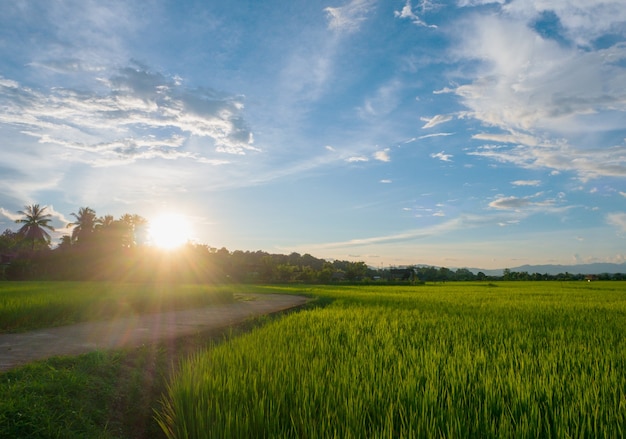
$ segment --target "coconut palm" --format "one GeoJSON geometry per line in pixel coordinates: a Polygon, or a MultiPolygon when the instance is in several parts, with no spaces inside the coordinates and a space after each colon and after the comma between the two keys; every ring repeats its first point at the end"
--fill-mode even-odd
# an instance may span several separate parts
{"type": "Polygon", "coordinates": [[[87,243],[92,235],[96,227],[100,224],[100,220],[96,215],[95,211],[88,207],[81,207],[78,211],[78,213],[72,213],[70,214],[76,218],[76,221],[69,223],[67,227],[73,226],[72,235],[72,241],[80,243],[87,243]]]}
{"type": "Polygon", "coordinates": [[[17,212],[25,217],[18,219],[15,222],[24,225],[17,231],[25,240],[30,241],[32,250],[34,250],[37,243],[43,244],[47,247],[50,245],[51,238],[46,229],[54,232],[54,228],[49,223],[52,219],[50,214],[45,213],[47,206],[42,207],[38,204],[34,204],[25,207],[23,211],[19,211],[17,212]]]}

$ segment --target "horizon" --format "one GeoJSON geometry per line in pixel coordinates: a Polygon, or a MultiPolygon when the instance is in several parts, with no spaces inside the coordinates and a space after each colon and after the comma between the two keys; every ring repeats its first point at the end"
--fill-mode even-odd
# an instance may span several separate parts
{"type": "Polygon", "coordinates": [[[373,267],[427,264],[431,266],[497,269],[527,265],[571,265],[626,262],[626,9],[620,0],[590,2],[552,1],[549,9],[539,0],[458,0],[454,2],[359,0],[227,3],[214,1],[86,2],[24,2],[6,5],[0,18],[0,195],[0,228],[16,230],[17,211],[30,204],[48,205],[57,242],[80,207],[90,206],[100,215],[138,214],[152,222],[170,216],[188,224],[178,239],[231,250],[310,254],[320,259],[362,261],[373,267]]]}

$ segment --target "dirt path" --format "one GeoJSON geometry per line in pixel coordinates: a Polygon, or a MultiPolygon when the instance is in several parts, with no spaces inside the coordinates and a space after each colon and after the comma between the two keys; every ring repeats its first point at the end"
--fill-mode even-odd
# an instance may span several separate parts
{"type": "Polygon", "coordinates": [[[273,313],[300,306],[306,303],[308,299],[300,296],[265,294],[247,294],[238,296],[238,301],[230,304],[218,305],[206,308],[152,314],[101,322],[90,322],[17,334],[0,334],[0,372],[34,361],[60,355],[77,355],[96,350],[118,349],[139,346],[199,333],[204,331],[222,329],[242,322],[251,317],[273,313]]]}

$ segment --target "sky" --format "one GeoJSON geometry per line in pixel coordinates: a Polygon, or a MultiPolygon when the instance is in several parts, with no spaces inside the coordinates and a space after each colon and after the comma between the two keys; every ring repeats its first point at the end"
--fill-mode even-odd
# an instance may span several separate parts
{"type": "Polygon", "coordinates": [[[33,203],[48,206],[57,242],[80,207],[91,207],[99,215],[138,214],[150,220],[165,214],[182,216],[189,225],[188,239],[211,247],[277,253],[309,253],[317,258],[363,261],[375,267],[421,264],[450,267],[506,268],[529,264],[626,263],[626,6],[622,0],[250,0],[34,1],[4,2],[0,16],[0,229],[17,230],[18,211],[33,203]]]}

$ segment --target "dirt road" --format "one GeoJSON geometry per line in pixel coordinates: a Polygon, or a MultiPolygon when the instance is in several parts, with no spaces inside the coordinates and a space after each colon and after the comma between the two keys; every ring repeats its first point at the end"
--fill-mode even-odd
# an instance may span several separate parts
{"type": "Polygon", "coordinates": [[[274,313],[303,305],[309,299],[299,296],[264,294],[239,295],[237,302],[205,308],[145,315],[100,322],[91,322],[16,334],[0,334],[0,372],[34,361],[60,355],[77,355],[96,350],[118,349],[139,346],[199,333],[210,330],[224,329],[244,321],[250,317],[274,313]]]}

